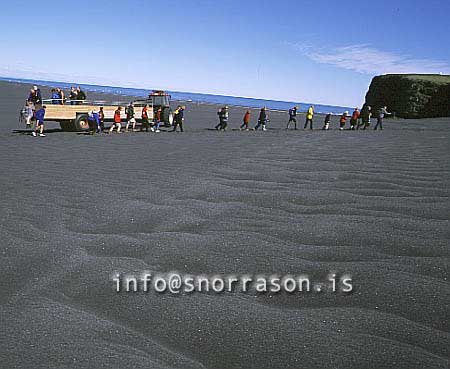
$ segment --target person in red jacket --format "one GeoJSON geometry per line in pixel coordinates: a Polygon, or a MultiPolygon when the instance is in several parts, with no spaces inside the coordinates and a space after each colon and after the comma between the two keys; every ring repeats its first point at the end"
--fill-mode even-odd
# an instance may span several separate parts
{"type": "Polygon", "coordinates": [[[347,111],[343,113],[340,118],[340,125],[339,130],[343,130],[346,124],[348,115],[350,114],[347,111]]]}
{"type": "Polygon", "coordinates": [[[117,127],[117,133],[120,133],[121,127],[121,110],[123,109],[119,105],[114,114],[114,122],[109,131],[109,133],[112,133],[115,127],[116,129],[117,127]]]}
{"type": "Polygon", "coordinates": [[[360,112],[358,108],[355,108],[355,109],[352,115],[350,122],[350,128],[351,130],[355,130],[358,124],[358,121],[360,117],[360,112]]]}
{"type": "Polygon", "coordinates": [[[245,114],[243,119],[243,123],[240,127],[241,130],[245,129],[247,131],[249,130],[249,126],[251,115],[250,110],[247,110],[245,114]]]}

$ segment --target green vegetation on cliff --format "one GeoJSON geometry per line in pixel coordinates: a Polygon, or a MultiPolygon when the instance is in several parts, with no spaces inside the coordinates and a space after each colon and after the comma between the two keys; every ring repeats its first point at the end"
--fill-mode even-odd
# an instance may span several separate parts
{"type": "Polygon", "coordinates": [[[450,116],[450,76],[448,75],[390,74],[375,77],[372,81],[366,96],[366,103],[376,109],[386,105],[389,111],[395,112],[396,116],[405,118],[446,117],[450,116]]]}

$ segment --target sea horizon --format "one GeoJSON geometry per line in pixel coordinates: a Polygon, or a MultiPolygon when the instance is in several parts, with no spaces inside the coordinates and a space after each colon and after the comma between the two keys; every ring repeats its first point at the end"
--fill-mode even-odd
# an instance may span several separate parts
{"type": "MultiPolygon", "coordinates": [[[[328,113],[339,114],[352,108],[343,106],[320,104],[309,102],[302,102],[262,99],[246,97],[200,93],[183,92],[179,91],[164,90],[171,95],[172,100],[177,101],[182,101],[206,104],[221,104],[239,107],[259,108],[265,106],[271,110],[287,110],[294,106],[299,106],[301,111],[307,111],[308,107],[314,105],[316,113],[320,113],[324,114],[328,113]]],[[[147,97],[150,92],[157,89],[148,89],[114,86],[87,84],[83,83],[54,81],[24,78],[8,77],[0,76],[0,81],[14,82],[19,83],[27,83],[45,86],[67,89],[74,85],[82,87],[87,91],[126,96],[147,97]]]]}

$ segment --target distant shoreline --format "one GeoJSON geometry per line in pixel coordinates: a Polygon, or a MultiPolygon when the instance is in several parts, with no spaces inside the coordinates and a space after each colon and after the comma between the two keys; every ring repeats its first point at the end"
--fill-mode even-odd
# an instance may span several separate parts
{"type": "MultiPolygon", "coordinates": [[[[318,104],[298,102],[290,102],[242,97],[184,92],[172,91],[166,91],[172,95],[172,100],[177,101],[215,105],[228,105],[237,107],[250,108],[256,109],[265,106],[274,111],[285,111],[294,106],[300,106],[300,112],[305,112],[310,105],[314,105],[317,113],[325,114],[330,112],[334,114],[340,114],[345,111],[352,109],[351,107],[318,104]]],[[[36,84],[49,87],[56,87],[68,89],[73,85],[81,85],[86,91],[103,93],[122,96],[128,96],[145,97],[153,90],[135,88],[95,85],[42,80],[25,79],[0,76],[0,81],[20,83],[23,84],[36,84]]]]}

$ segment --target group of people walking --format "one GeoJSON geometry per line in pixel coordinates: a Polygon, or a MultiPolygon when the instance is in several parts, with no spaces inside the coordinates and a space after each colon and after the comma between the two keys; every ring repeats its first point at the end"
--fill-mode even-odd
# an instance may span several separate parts
{"type": "MultiPolygon", "coordinates": [[[[361,110],[355,108],[351,116],[347,110],[340,115],[338,130],[345,130],[349,119],[349,130],[369,129],[373,114],[377,120],[374,130],[383,129],[383,120],[386,115],[391,115],[385,106],[373,112],[371,106],[365,104],[361,110]]],[[[41,91],[37,86],[33,86],[27,99],[24,114],[27,128],[31,128],[33,117],[37,124],[31,135],[44,137],[44,123],[46,106],[42,105],[41,91]]],[[[122,106],[118,106],[114,113],[113,124],[105,131],[105,114],[102,106],[97,110],[93,110],[88,113],[89,133],[121,133],[122,127],[122,106]]],[[[140,131],[160,133],[163,111],[162,107],[157,107],[151,120],[149,113],[150,105],[142,106],[140,131]]],[[[257,120],[257,124],[252,128],[250,127],[251,117],[251,109],[246,110],[239,129],[247,131],[252,130],[259,130],[266,131],[270,121],[268,109],[264,106],[260,109],[257,120]]],[[[58,88],[51,90],[52,94],[51,103],[62,105],[68,102],[73,105],[82,104],[87,95],[79,88],[71,87],[70,100],[66,100],[63,91],[58,88]]],[[[126,121],[125,132],[137,132],[136,126],[137,122],[135,110],[135,105],[132,101],[125,109],[126,121]]],[[[179,105],[174,111],[173,116],[172,133],[178,129],[183,132],[185,106],[179,105]]],[[[217,113],[219,122],[214,128],[219,131],[225,131],[229,123],[229,106],[223,106],[217,113]]],[[[289,117],[286,127],[287,131],[293,124],[294,130],[298,129],[299,106],[294,106],[288,110],[289,117]]],[[[305,121],[303,129],[313,129],[315,112],[313,104],[305,111],[305,121]]],[[[322,130],[329,130],[333,113],[325,114],[322,130]]]]}
{"type": "MultiPolygon", "coordinates": [[[[141,113],[141,123],[139,131],[136,129],[135,106],[133,102],[129,102],[131,103],[125,108],[126,120],[125,132],[130,132],[130,126],[131,128],[131,132],[150,132],[160,133],[160,125],[163,123],[162,118],[162,107],[158,107],[152,120],[150,122],[149,111],[150,105],[143,105],[141,113]]],[[[88,116],[89,128],[90,134],[106,132],[107,133],[113,133],[115,129],[116,133],[121,133],[122,123],[122,107],[118,106],[114,113],[113,123],[109,129],[105,132],[104,125],[105,114],[101,106],[99,112],[91,111],[88,116]]],[[[182,133],[183,131],[183,127],[185,106],[178,105],[173,114],[173,127],[171,131],[174,132],[178,127],[182,133]]]]}
{"type": "MultiPolygon", "coordinates": [[[[372,109],[369,105],[365,104],[361,110],[357,107],[350,116],[347,110],[339,117],[339,130],[346,129],[347,122],[350,117],[350,124],[348,130],[365,130],[370,127],[372,115],[372,109]]],[[[267,124],[270,122],[267,107],[262,107],[259,113],[256,126],[252,128],[249,127],[251,116],[251,111],[247,110],[244,115],[242,124],[239,130],[258,130],[261,126],[263,131],[267,131],[267,124]]],[[[218,112],[219,122],[215,127],[216,130],[224,131],[228,128],[229,114],[229,110],[228,106],[223,106],[218,112]]],[[[289,118],[286,128],[287,131],[293,124],[294,130],[298,130],[298,125],[299,107],[295,106],[288,110],[289,118]]],[[[303,129],[308,129],[313,130],[313,125],[315,113],[314,106],[310,105],[305,114],[305,123],[303,129]]],[[[373,130],[383,129],[383,120],[386,115],[392,115],[387,111],[387,107],[383,107],[375,112],[377,123],[373,130]]],[[[328,112],[325,116],[322,130],[329,130],[333,114],[328,112]]]]}
{"type": "MultiPolygon", "coordinates": [[[[225,131],[228,126],[229,110],[228,106],[223,106],[217,113],[219,119],[219,123],[215,127],[215,129],[221,131],[225,131]]],[[[265,131],[267,130],[266,125],[270,122],[267,108],[264,107],[260,110],[256,126],[252,130],[257,130],[261,127],[262,130],[265,131]]],[[[241,126],[240,125],[240,130],[250,130],[249,126],[251,117],[251,111],[247,110],[243,118],[243,122],[241,126]]]]}

